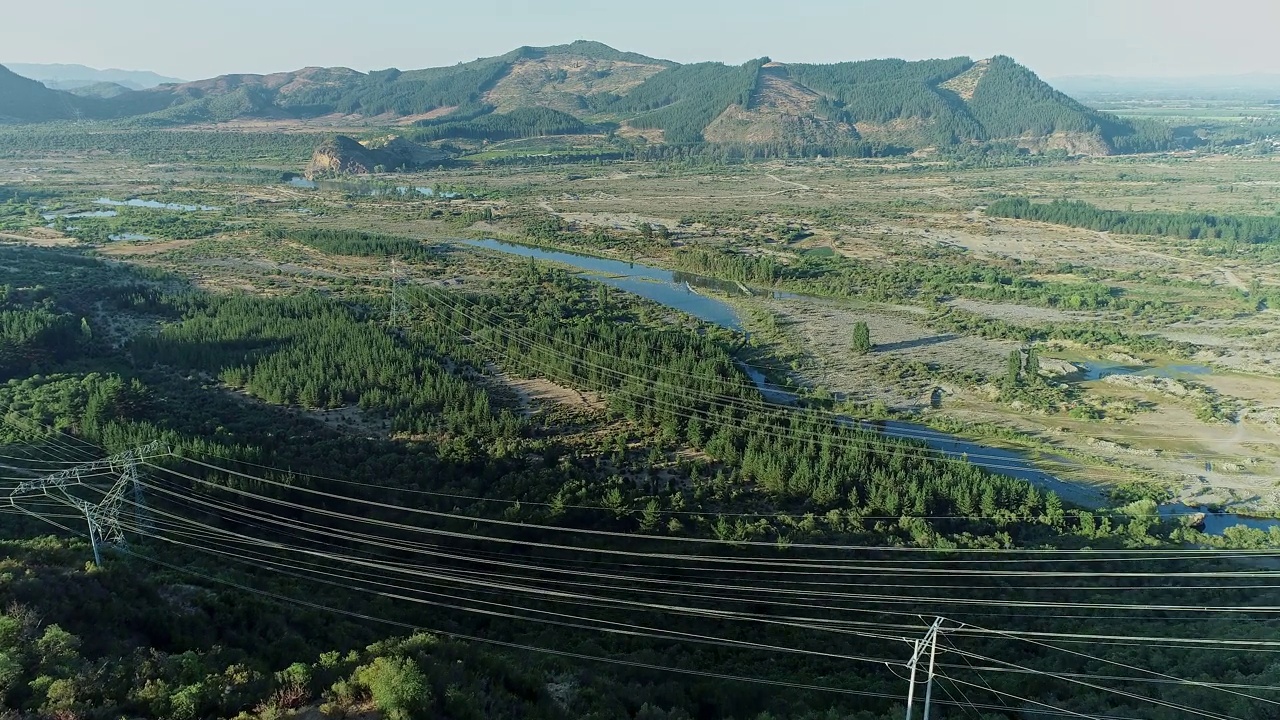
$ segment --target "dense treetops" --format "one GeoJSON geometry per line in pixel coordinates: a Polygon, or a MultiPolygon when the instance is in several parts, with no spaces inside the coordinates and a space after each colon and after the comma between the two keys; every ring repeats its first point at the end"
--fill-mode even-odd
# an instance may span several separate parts
{"type": "MultiPolygon", "coordinates": [[[[973,63],[967,58],[953,58],[948,60],[933,60],[914,62],[893,59],[852,62],[823,65],[801,64],[788,66],[790,76],[834,101],[835,106],[844,110],[843,116],[846,120],[881,123],[903,116],[922,118],[948,117],[963,112],[935,88],[937,84],[965,71],[973,63]]],[[[970,136],[978,131],[970,120],[965,136],[970,136]]]]}
{"type": "Polygon", "coordinates": [[[629,121],[634,127],[663,129],[667,142],[690,143],[703,141],[702,130],[732,103],[748,107],[757,82],[759,68],[769,61],[766,57],[735,67],[710,62],[674,67],[653,76],[625,96],[603,108],[617,115],[638,114],[629,121]]]}
{"type": "Polygon", "coordinates": [[[1108,232],[1163,236],[1195,240],[1221,240],[1251,243],[1268,243],[1280,241],[1280,217],[1166,212],[1145,212],[1105,210],[1081,201],[1056,200],[1048,203],[1034,203],[1024,198],[1008,198],[992,202],[985,211],[988,215],[1053,223],[1108,232]]]}
{"type": "Polygon", "coordinates": [[[629,121],[633,127],[662,129],[666,142],[703,142],[703,131],[714,119],[731,105],[749,106],[762,65],[769,62],[767,57],[734,68],[717,63],[701,63],[673,68],[657,74],[608,109],[617,114],[641,113],[629,121]]]}
{"type": "Polygon", "coordinates": [[[484,115],[474,119],[456,122],[434,123],[406,133],[410,139],[421,142],[448,139],[497,140],[562,135],[581,134],[596,129],[576,117],[554,109],[541,107],[517,108],[510,113],[484,115]]]}
{"type": "Polygon", "coordinates": [[[1115,134],[1115,121],[1082,105],[1050,87],[1029,70],[1006,56],[997,56],[991,60],[968,105],[969,113],[983,128],[988,138],[1018,137],[1026,134],[1046,135],[1056,132],[1100,133],[1109,136],[1115,134]]]}
{"type": "Polygon", "coordinates": [[[270,240],[289,240],[301,243],[330,254],[355,256],[417,258],[424,258],[427,254],[426,247],[420,242],[406,238],[352,230],[313,228],[269,228],[263,234],[270,240]]]}

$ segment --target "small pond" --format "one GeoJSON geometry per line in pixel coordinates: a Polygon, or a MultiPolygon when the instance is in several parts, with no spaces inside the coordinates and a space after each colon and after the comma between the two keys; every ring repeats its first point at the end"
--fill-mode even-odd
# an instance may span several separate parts
{"type": "Polygon", "coordinates": [[[96,218],[115,217],[120,213],[115,210],[98,210],[96,211],[68,212],[63,212],[43,213],[42,218],[46,220],[54,220],[60,216],[67,219],[86,218],[96,218]]]}
{"type": "Polygon", "coordinates": [[[113,206],[122,206],[190,212],[199,211],[216,211],[222,209],[214,206],[190,205],[174,203],[163,203],[153,200],[144,200],[136,198],[125,200],[117,200],[109,198],[100,198],[94,201],[95,204],[113,206]]]}
{"type": "Polygon", "coordinates": [[[1168,363],[1153,366],[1131,365],[1115,361],[1096,359],[1074,363],[1082,369],[1076,374],[1080,379],[1088,381],[1100,380],[1106,377],[1116,375],[1132,375],[1181,379],[1188,379],[1210,374],[1213,370],[1210,366],[1187,362],[1168,363]]]}

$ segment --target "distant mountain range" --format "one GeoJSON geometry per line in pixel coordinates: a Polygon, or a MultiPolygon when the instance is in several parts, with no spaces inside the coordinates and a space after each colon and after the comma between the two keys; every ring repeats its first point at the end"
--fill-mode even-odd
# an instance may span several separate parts
{"type": "Polygon", "coordinates": [[[1073,153],[1100,154],[1134,149],[1147,141],[1130,123],[1084,106],[1041,81],[1034,73],[1005,56],[976,61],[963,57],[925,61],[877,60],[820,65],[775,63],[765,57],[736,67],[713,62],[682,64],[617,50],[597,42],[582,41],[545,48],[522,47],[507,54],[446,67],[361,73],[347,68],[310,68],[266,75],[234,75],[128,91],[99,85],[78,95],[45,87],[9,71],[0,72],[0,122],[38,122],[73,119],[126,119],[153,126],[234,121],[243,118],[312,118],[344,115],[375,124],[417,124],[417,139],[494,139],[540,135],[612,132],[644,143],[769,145],[782,151],[844,147],[866,142],[915,149],[963,144],[1008,143],[1034,152],[1057,149],[1073,153]]]}
{"type": "Polygon", "coordinates": [[[146,90],[163,84],[182,83],[181,79],[162,76],[153,72],[112,69],[103,70],[76,64],[53,64],[7,63],[6,67],[19,75],[42,82],[49,88],[61,90],[75,90],[105,83],[115,84],[129,90],[146,90]]]}

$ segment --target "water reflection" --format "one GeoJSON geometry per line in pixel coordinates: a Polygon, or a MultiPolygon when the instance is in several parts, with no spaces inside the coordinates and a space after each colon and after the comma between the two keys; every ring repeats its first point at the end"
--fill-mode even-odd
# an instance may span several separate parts
{"type": "Polygon", "coordinates": [[[190,205],[175,203],[164,203],[153,200],[145,200],[134,198],[122,201],[109,198],[99,198],[93,202],[99,205],[136,207],[154,209],[161,209],[186,212],[203,211],[213,211],[222,210],[218,206],[190,205]]]}
{"type": "Polygon", "coordinates": [[[1081,379],[1087,381],[1101,380],[1106,377],[1117,375],[1131,375],[1180,379],[1186,379],[1209,374],[1214,370],[1209,366],[1193,363],[1174,363],[1151,366],[1126,364],[1118,361],[1092,359],[1076,364],[1082,367],[1078,374],[1081,379]]]}
{"type": "Polygon", "coordinates": [[[696,291],[694,281],[699,280],[699,287],[710,287],[700,284],[708,279],[683,273],[676,273],[639,264],[575,254],[502,242],[497,240],[457,240],[459,244],[493,250],[517,256],[567,264],[579,269],[581,275],[654,301],[725,328],[742,331],[742,327],[736,312],[727,303],[696,291]]]}

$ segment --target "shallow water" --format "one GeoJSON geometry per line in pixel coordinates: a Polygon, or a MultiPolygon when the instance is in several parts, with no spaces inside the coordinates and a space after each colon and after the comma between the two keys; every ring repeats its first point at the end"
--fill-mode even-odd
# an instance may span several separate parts
{"type": "Polygon", "coordinates": [[[1135,366],[1107,360],[1090,359],[1090,360],[1075,363],[1083,368],[1077,375],[1083,380],[1090,381],[1099,380],[1112,375],[1133,375],[1179,379],[1185,379],[1210,374],[1213,370],[1210,366],[1194,363],[1173,363],[1150,366],[1135,366]]]}
{"type": "Polygon", "coordinates": [[[1210,513],[1203,510],[1180,503],[1170,503],[1159,507],[1162,517],[1168,520],[1176,520],[1184,516],[1204,513],[1204,524],[1203,531],[1207,534],[1221,535],[1230,527],[1241,526],[1264,531],[1268,531],[1274,527],[1280,527],[1280,519],[1251,518],[1230,513],[1210,513]]]}
{"type": "Polygon", "coordinates": [[[120,214],[115,210],[100,210],[96,211],[88,211],[64,213],[63,212],[55,213],[43,213],[42,218],[46,220],[55,220],[58,216],[69,219],[84,218],[93,218],[114,217],[120,214]]]}
{"type": "Polygon", "coordinates": [[[202,211],[213,211],[222,210],[218,206],[189,205],[174,203],[163,203],[153,200],[145,200],[134,198],[122,201],[109,198],[99,198],[93,202],[100,205],[136,207],[154,209],[161,209],[187,212],[202,211]]]}

